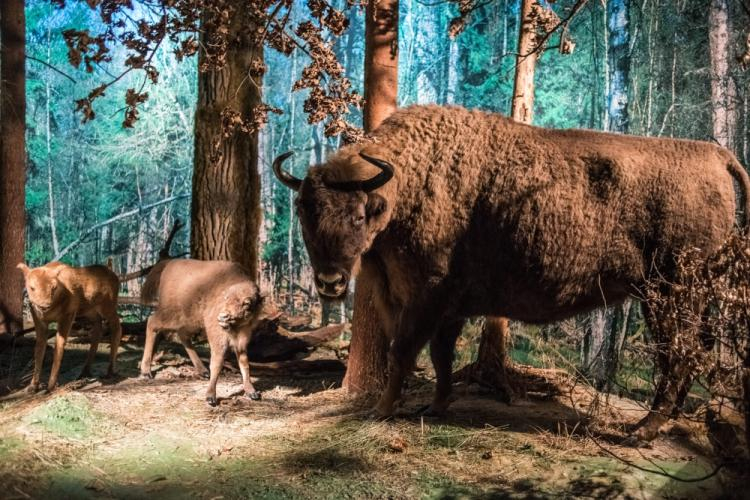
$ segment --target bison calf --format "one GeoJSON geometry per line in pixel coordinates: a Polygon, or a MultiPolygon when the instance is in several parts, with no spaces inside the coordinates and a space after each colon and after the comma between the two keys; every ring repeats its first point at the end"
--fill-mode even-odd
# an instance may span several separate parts
{"type": "Polygon", "coordinates": [[[247,347],[252,333],[259,321],[262,309],[262,298],[257,287],[246,270],[238,264],[225,261],[204,261],[183,259],[161,261],[149,274],[143,288],[143,301],[147,304],[158,304],[156,311],[148,318],[145,347],[141,365],[141,377],[152,378],[150,370],[154,347],[158,334],[162,332],[176,333],[187,352],[198,374],[204,376],[209,374],[192,345],[191,338],[201,331],[205,332],[211,350],[210,369],[210,380],[206,396],[207,402],[212,406],[217,405],[216,386],[227,349],[231,346],[236,355],[242,376],[245,395],[255,401],[261,397],[250,381],[247,347]]]}
{"type": "Polygon", "coordinates": [[[48,327],[51,322],[57,322],[57,334],[52,366],[47,389],[51,390],[56,386],[65,344],[76,316],[92,319],[91,345],[80,377],[90,377],[90,367],[97,351],[102,332],[102,319],[106,319],[112,334],[109,366],[107,376],[115,375],[115,364],[121,336],[121,325],[116,311],[119,286],[118,277],[106,267],[97,265],[80,268],[72,267],[59,262],[53,262],[46,265],[32,269],[20,262],[17,267],[23,271],[27,291],[31,304],[31,311],[36,331],[35,362],[31,384],[28,389],[32,392],[38,390],[48,337],[48,327]]]}

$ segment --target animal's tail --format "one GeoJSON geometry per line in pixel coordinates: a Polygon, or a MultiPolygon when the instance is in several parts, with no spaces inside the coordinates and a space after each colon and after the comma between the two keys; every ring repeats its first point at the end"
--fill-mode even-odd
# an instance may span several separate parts
{"type": "Polygon", "coordinates": [[[742,227],[747,232],[750,228],[750,177],[745,169],[733,155],[731,155],[731,160],[727,166],[728,171],[740,186],[741,195],[741,202],[743,209],[743,223],[742,227]]]}
{"type": "Polygon", "coordinates": [[[164,269],[169,260],[162,260],[153,266],[147,276],[141,290],[141,304],[149,306],[156,306],[158,302],[158,294],[161,276],[164,269]]]}

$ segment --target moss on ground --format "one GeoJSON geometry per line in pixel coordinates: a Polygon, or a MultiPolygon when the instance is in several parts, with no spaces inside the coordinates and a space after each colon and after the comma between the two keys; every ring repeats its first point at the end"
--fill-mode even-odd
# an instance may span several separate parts
{"type": "Polygon", "coordinates": [[[41,405],[24,417],[23,422],[33,427],[55,435],[61,438],[72,438],[81,439],[89,436],[94,430],[99,417],[93,411],[85,396],[74,393],[70,393],[52,398],[41,405]]]}

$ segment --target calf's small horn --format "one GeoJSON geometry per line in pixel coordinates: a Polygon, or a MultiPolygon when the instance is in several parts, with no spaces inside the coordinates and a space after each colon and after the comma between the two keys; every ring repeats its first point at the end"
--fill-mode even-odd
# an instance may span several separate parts
{"type": "Polygon", "coordinates": [[[295,177],[289,173],[282,169],[282,163],[294,153],[290,151],[279,156],[273,161],[272,166],[274,173],[280,182],[289,188],[295,191],[299,191],[302,181],[301,179],[295,177]]]}
{"type": "Polygon", "coordinates": [[[391,180],[394,174],[394,168],[390,163],[384,160],[372,157],[360,152],[360,156],[365,160],[381,169],[381,172],[369,179],[361,181],[351,181],[325,182],[329,188],[345,191],[360,191],[369,192],[379,188],[391,180]]]}

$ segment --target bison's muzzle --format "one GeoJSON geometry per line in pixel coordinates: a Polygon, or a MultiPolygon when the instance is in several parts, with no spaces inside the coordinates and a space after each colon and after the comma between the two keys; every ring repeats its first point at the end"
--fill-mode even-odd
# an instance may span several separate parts
{"type": "Polygon", "coordinates": [[[338,272],[326,273],[319,272],[315,276],[315,285],[320,295],[329,299],[340,300],[346,295],[349,278],[346,272],[336,271],[338,272]]]}

